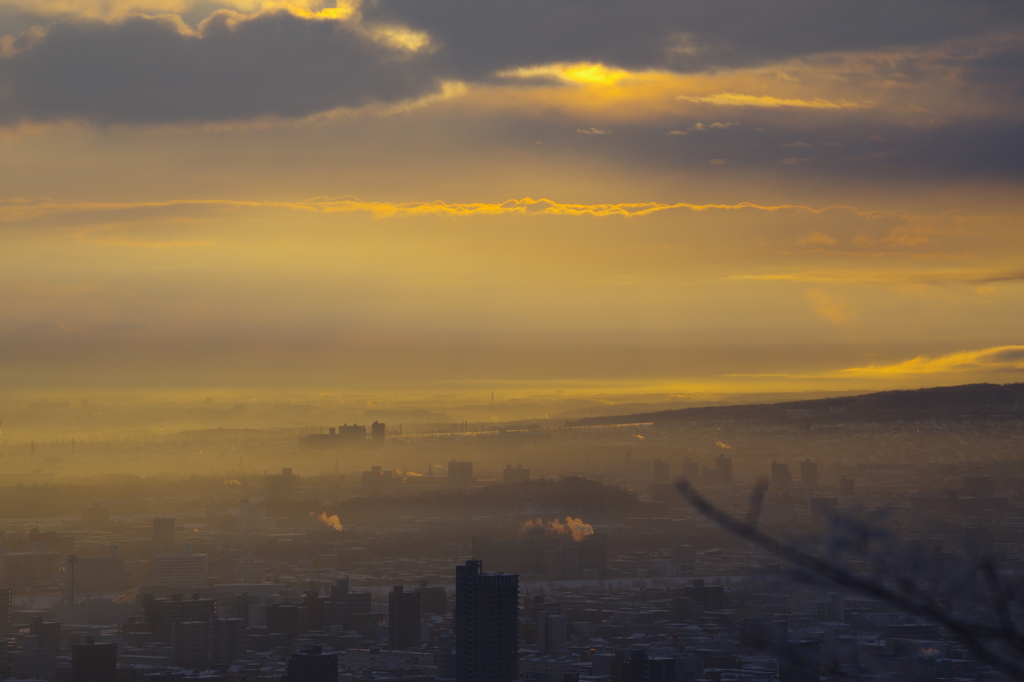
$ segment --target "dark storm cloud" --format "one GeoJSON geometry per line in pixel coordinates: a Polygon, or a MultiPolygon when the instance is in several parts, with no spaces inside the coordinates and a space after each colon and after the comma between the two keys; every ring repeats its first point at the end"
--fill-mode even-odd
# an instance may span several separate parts
{"type": "MultiPolygon", "coordinates": [[[[135,17],[117,23],[61,19],[39,36],[31,32],[19,38],[0,60],[0,125],[25,120],[84,119],[98,124],[242,120],[266,116],[301,117],[342,106],[358,106],[370,101],[392,102],[438,91],[440,80],[486,81],[502,70],[557,61],[593,61],[631,69],[655,68],[695,71],[750,65],[831,50],[867,50],[895,45],[927,45],[952,38],[974,36],[1024,25],[1024,3],[974,0],[849,0],[826,3],[808,0],[766,3],[759,0],[630,3],[619,0],[368,0],[362,5],[363,24],[303,18],[284,12],[254,16],[232,23],[224,13],[204,22],[200,35],[189,35],[166,19],[135,17]],[[409,54],[374,41],[363,28],[388,24],[427,32],[435,49],[409,54]]],[[[1019,55],[1008,48],[1004,55],[974,56],[969,76],[976,82],[1017,80],[1019,55]]]]}
{"type": "Polygon", "coordinates": [[[813,0],[763,2],[759,0],[671,1],[633,3],[617,0],[465,0],[380,0],[363,6],[366,19],[401,23],[428,32],[445,47],[438,57],[460,73],[482,79],[499,69],[558,61],[597,61],[634,69],[656,67],[691,70],[750,65],[819,52],[927,44],[1022,25],[1024,4],[1018,2],[963,0],[847,0],[824,3],[813,0]]]}
{"type": "Polygon", "coordinates": [[[24,119],[83,118],[97,123],[136,122],[150,123],[244,119],[264,116],[299,117],[341,106],[356,106],[371,100],[388,102],[419,95],[436,88],[435,79],[403,56],[339,22],[304,19],[284,12],[263,15],[230,25],[228,15],[216,15],[204,25],[201,35],[184,35],[172,21],[137,17],[113,24],[97,21],[68,21],[56,23],[32,45],[30,36],[22,36],[13,56],[0,59],[0,122],[9,123],[24,119]]]}

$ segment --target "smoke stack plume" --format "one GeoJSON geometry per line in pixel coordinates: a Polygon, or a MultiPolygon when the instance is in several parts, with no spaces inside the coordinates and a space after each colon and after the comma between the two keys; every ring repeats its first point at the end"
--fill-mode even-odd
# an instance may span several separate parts
{"type": "Polygon", "coordinates": [[[566,516],[563,522],[557,519],[551,521],[546,523],[540,518],[529,520],[521,526],[520,533],[525,533],[534,528],[542,528],[545,532],[556,535],[570,535],[575,542],[581,542],[588,536],[594,533],[594,529],[591,525],[584,523],[581,519],[566,516]]]}
{"type": "Polygon", "coordinates": [[[342,531],[343,527],[338,516],[334,515],[328,516],[325,512],[321,512],[318,516],[311,512],[310,515],[324,525],[338,531],[342,531]]]}

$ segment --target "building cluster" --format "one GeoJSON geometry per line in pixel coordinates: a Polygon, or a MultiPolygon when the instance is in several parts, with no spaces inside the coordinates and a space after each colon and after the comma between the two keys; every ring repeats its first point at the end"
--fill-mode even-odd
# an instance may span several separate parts
{"type": "MultiPolygon", "coordinates": [[[[264,682],[807,682],[869,677],[897,682],[1000,679],[999,671],[951,631],[875,596],[832,584],[799,579],[769,547],[751,544],[722,528],[681,499],[674,482],[683,476],[708,500],[736,518],[751,519],[751,488],[758,486],[757,528],[771,538],[812,544],[832,533],[837,517],[872,523],[874,510],[885,509],[884,531],[924,546],[932,583],[943,579],[937,569],[965,559],[996,559],[1004,577],[1024,560],[1024,469],[1015,460],[981,461],[968,457],[921,465],[888,450],[906,429],[868,426],[844,437],[803,431],[786,434],[773,449],[758,449],[744,431],[702,425],[703,449],[657,445],[672,439],[656,426],[636,430],[585,457],[546,465],[528,457],[530,449],[558,442],[527,430],[488,436],[487,445],[515,448],[501,463],[476,460],[457,449],[418,472],[381,461],[353,480],[338,474],[301,476],[289,467],[248,480],[187,481],[145,500],[134,490],[52,505],[52,515],[7,512],[0,520],[0,674],[5,678],[59,682],[182,682],[189,680],[264,682]],[[849,438],[872,444],[864,458],[848,458],[849,438]],[[832,443],[839,454],[819,455],[806,443],[832,443]]],[[[333,447],[337,439],[385,437],[383,424],[371,428],[342,426],[295,449],[333,447]]],[[[16,501],[52,494],[48,486],[3,488],[16,501]]],[[[868,555],[851,564],[853,571],[868,567],[868,555]]],[[[947,427],[922,424],[926,435],[947,427]]]]}
{"type": "MultiPolygon", "coordinates": [[[[11,607],[11,589],[0,589],[0,614],[6,634],[0,647],[4,678],[81,682],[216,680],[339,682],[370,680],[393,682],[598,682],[734,680],[797,682],[865,676],[895,680],[998,679],[990,667],[977,660],[966,646],[936,624],[913,618],[879,600],[842,592],[783,583],[769,575],[686,579],[650,585],[624,580],[603,587],[571,581],[524,586],[516,574],[485,572],[481,561],[474,558],[454,567],[454,585],[408,589],[400,584],[387,591],[352,591],[345,578],[323,588],[300,591],[280,585],[220,586],[189,595],[141,593],[131,615],[106,625],[64,624],[53,619],[58,612],[11,607]]],[[[695,549],[678,545],[673,560],[692,566],[695,549]]]]}
{"type": "Polygon", "coordinates": [[[300,437],[299,442],[300,446],[306,449],[321,450],[334,450],[350,446],[371,445],[381,448],[385,442],[387,430],[385,423],[373,421],[368,434],[366,425],[346,424],[336,427],[329,427],[328,433],[313,433],[300,437]]]}

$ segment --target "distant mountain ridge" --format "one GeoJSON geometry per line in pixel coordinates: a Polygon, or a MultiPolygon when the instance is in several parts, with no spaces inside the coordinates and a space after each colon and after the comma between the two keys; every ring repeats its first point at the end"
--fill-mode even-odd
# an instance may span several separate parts
{"type": "Polygon", "coordinates": [[[685,408],[615,416],[592,417],[566,422],[566,426],[591,426],[645,423],[732,420],[760,420],[824,422],[835,421],[889,421],[928,418],[948,418],[966,414],[979,416],[1005,414],[1024,409],[1024,383],[1000,384],[984,383],[909,390],[896,390],[859,395],[764,404],[750,404],[685,408]]]}

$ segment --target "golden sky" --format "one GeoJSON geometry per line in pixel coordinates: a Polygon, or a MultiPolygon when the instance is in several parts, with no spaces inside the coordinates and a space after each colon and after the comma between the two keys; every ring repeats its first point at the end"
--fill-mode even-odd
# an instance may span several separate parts
{"type": "Polygon", "coordinates": [[[352,0],[348,2],[233,0],[0,0],[0,376],[5,390],[287,386],[344,390],[419,390],[432,386],[554,388],[596,392],[863,390],[1020,379],[1024,362],[1024,4],[998,1],[748,0],[631,3],[600,0],[352,0]]]}

